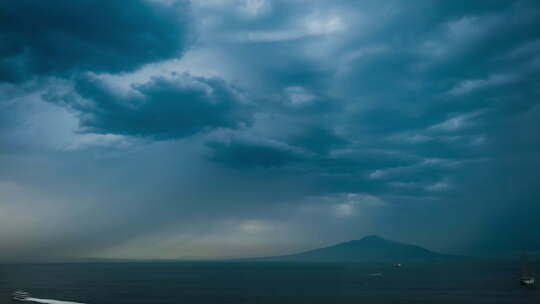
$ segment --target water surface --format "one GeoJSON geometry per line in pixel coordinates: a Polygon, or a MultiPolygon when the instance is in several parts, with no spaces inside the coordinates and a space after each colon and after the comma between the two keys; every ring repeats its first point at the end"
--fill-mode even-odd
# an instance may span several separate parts
{"type": "Polygon", "coordinates": [[[519,265],[512,263],[466,263],[439,265],[405,265],[397,270],[389,265],[371,265],[348,263],[223,262],[171,262],[167,263],[91,263],[41,264],[0,264],[0,303],[10,303],[9,296],[14,289],[23,289],[32,293],[34,297],[79,302],[91,304],[183,303],[188,304],[225,303],[296,303],[460,303],[540,303],[540,288],[524,288],[519,285],[519,265]]]}

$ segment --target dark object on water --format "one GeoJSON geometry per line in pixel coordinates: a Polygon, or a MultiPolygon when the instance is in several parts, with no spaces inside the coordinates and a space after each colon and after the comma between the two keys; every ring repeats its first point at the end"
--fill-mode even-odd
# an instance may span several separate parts
{"type": "Polygon", "coordinates": [[[526,255],[523,255],[521,259],[522,261],[522,271],[520,279],[520,284],[526,286],[533,286],[535,283],[535,276],[534,272],[531,268],[530,263],[529,265],[528,259],[526,255]]]}
{"type": "Polygon", "coordinates": [[[13,292],[12,297],[13,300],[18,301],[24,301],[28,299],[32,295],[28,292],[23,291],[19,290],[16,290],[18,291],[13,292]]]}

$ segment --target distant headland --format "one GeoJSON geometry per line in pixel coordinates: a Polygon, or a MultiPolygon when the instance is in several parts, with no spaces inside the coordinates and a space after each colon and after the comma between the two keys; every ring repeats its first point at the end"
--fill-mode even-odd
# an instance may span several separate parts
{"type": "Polygon", "coordinates": [[[379,262],[391,263],[445,261],[465,258],[460,256],[438,253],[419,246],[388,240],[375,235],[370,235],[358,240],[341,243],[331,246],[288,255],[250,259],[251,260],[265,261],[326,262],[364,262],[368,263],[379,262]]]}

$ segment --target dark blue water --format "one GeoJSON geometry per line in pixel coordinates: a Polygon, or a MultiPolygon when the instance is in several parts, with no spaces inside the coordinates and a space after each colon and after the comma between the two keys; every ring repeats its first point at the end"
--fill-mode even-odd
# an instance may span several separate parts
{"type": "Polygon", "coordinates": [[[0,303],[10,303],[9,294],[16,289],[23,289],[31,292],[35,297],[83,302],[92,304],[181,303],[232,303],[236,304],[249,303],[356,303],[540,303],[540,288],[523,288],[518,283],[519,265],[510,263],[465,263],[446,265],[406,265],[398,270],[386,265],[303,263],[275,263],[177,262],[171,263],[99,263],[77,264],[0,264],[0,303]],[[382,273],[384,276],[369,276],[370,273],[382,273]]]}

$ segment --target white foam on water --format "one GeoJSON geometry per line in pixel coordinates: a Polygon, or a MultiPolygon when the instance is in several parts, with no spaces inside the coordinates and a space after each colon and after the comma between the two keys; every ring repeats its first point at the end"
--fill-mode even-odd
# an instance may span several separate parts
{"type": "Polygon", "coordinates": [[[52,304],[85,304],[83,303],[67,301],[54,300],[50,299],[31,298],[30,298],[27,298],[26,301],[41,303],[52,304]]]}

